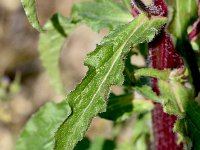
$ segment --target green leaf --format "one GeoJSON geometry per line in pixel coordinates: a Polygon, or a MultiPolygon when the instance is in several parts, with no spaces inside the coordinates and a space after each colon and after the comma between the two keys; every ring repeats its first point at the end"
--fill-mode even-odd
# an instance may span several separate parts
{"type": "Polygon", "coordinates": [[[73,113],[61,126],[57,132],[55,136],[56,140],[55,146],[55,150],[69,150],[73,149],[76,143],[81,140],[89,125],[93,117],[95,117],[97,114],[106,110],[106,100],[108,96],[110,89],[110,85],[122,85],[124,80],[123,75],[124,65],[123,60],[125,56],[129,50],[127,44],[133,43],[133,47],[139,43],[152,40],[156,32],[166,23],[166,19],[158,17],[150,19],[143,14],[142,14],[132,22],[126,25],[118,27],[116,30],[112,31],[108,37],[104,38],[100,45],[98,45],[95,51],[91,52],[86,59],[85,64],[90,68],[86,76],[78,86],[67,97],[66,101],[70,102],[69,103],[70,107],[72,107],[73,113]]]}
{"type": "Polygon", "coordinates": [[[163,105],[165,112],[169,113],[170,114],[176,115],[182,118],[185,116],[186,109],[190,100],[194,97],[192,88],[188,88],[186,87],[182,84],[176,81],[172,81],[174,80],[167,82],[159,79],[158,84],[161,93],[161,97],[163,100],[163,105]]]}
{"type": "Polygon", "coordinates": [[[133,88],[145,97],[155,102],[161,102],[162,101],[160,97],[156,95],[156,94],[152,89],[150,86],[146,85],[141,85],[143,86],[136,86],[133,88]]]}
{"type": "Polygon", "coordinates": [[[95,31],[99,31],[101,29],[105,27],[112,29],[118,25],[124,24],[129,22],[134,19],[133,18],[131,14],[126,10],[121,7],[123,6],[121,6],[115,2],[115,3],[111,1],[98,1],[94,2],[87,2],[75,4],[72,9],[72,14],[73,20],[81,20],[85,23],[92,27],[95,31]]]}
{"type": "Polygon", "coordinates": [[[70,115],[71,111],[70,107],[69,106],[65,101],[62,102],[57,104],[53,102],[49,102],[40,108],[40,110],[32,116],[30,120],[27,123],[21,133],[16,145],[16,150],[53,150],[53,146],[55,141],[54,136],[54,135],[56,131],[65,119],[70,115]]]}
{"type": "Polygon", "coordinates": [[[200,51],[200,34],[198,35],[196,40],[191,41],[192,48],[197,52],[199,53],[200,51]]]}
{"type": "Polygon", "coordinates": [[[151,129],[151,125],[150,127],[151,121],[151,113],[149,112],[150,113],[146,113],[138,115],[135,121],[134,122],[131,133],[131,138],[126,141],[122,142],[124,143],[119,144],[117,150],[148,150],[150,137],[151,133],[150,134],[151,129]]]}
{"type": "Polygon", "coordinates": [[[187,129],[186,127],[188,135],[190,138],[192,142],[192,149],[195,150],[199,150],[200,148],[200,137],[199,139],[200,131],[200,108],[198,104],[194,101],[190,101],[187,108],[186,113],[186,118],[185,118],[187,122],[187,129]]]}
{"type": "Polygon", "coordinates": [[[50,80],[52,84],[55,88],[58,93],[62,94],[63,92],[63,88],[60,75],[59,63],[60,55],[60,51],[64,42],[69,34],[75,27],[76,25],[71,23],[71,20],[64,17],[58,14],[55,14],[49,22],[48,21],[44,27],[44,28],[46,31],[40,34],[39,44],[39,48],[40,58],[42,62],[42,64],[46,70],[50,78],[50,80]]]}
{"type": "Polygon", "coordinates": [[[88,138],[85,138],[79,142],[78,143],[75,147],[74,150],[113,150],[115,149],[115,145],[114,141],[103,138],[105,137],[97,136],[95,139],[90,141],[88,138]]]}
{"type": "Polygon", "coordinates": [[[119,118],[125,113],[130,112],[132,112],[133,108],[133,94],[131,93],[129,94],[127,94],[118,96],[114,95],[110,95],[110,96],[108,100],[108,105],[106,111],[106,112],[100,114],[99,113],[100,117],[111,120],[115,121],[119,118]]]}
{"type": "Polygon", "coordinates": [[[148,143],[147,143],[150,136],[150,131],[151,129],[149,124],[151,123],[151,113],[146,113],[141,115],[137,118],[137,119],[133,127],[133,131],[132,135],[131,140],[133,144],[132,148],[133,147],[136,150],[147,150],[148,148],[148,143]]]}
{"type": "Polygon", "coordinates": [[[75,150],[88,150],[90,146],[91,142],[88,138],[85,137],[85,138],[77,143],[74,149],[75,150]]]}
{"type": "Polygon", "coordinates": [[[96,137],[96,139],[92,141],[90,148],[87,150],[114,150],[115,148],[115,143],[113,141],[105,139],[106,138],[100,137],[96,137]]]}
{"type": "Polygon", "coordinates": [[[173,131],[177,133],[178,137],[178,141],[177,142],[179,143],[184,142],[184,147],[186,147],[186,149],[190,150],[192,146],[192,142],[191,139],[190,139],[188,134],[187,131],[188,126],[187,125],[187,121],[184,117],[184,119],[177,120],[174,125],[173,130],[173,131]]]}
{"type": "Polygon", "coordinates": [[[167,0],[168,4],[173,8],[173,18],[171,23],[170,24],[169,29],[172,34],[178,38],[182,39],[183,38],[184,38],[187,33],[187,29],[190,24],[195,20],[196,20],[197,16],[198,5],[197,4],[197,0],[167,0]]]}
{"type": "Polygon", "coordinates": [[[167,80],[168,79],[170,74],[170,70],[160,70],[149,68],[141,68],[143,69],[139,69],[135,71],[135,76],[137,77],[144,76],[156,78],[164,80],[167,80]]]}
{"type": "Polygon", "coordinates": [[[132,93],[128,93],[123,95],[118,96],[114,95],[111,95],[108,100],[108,105],[106,111],[106,112],[100,114],[99,113],[100,117],[114,121],[121,122],[119,121],[124,121],[124,120],[129,118],[134,113],[145,113],[143,112],[151,111],[154,107],[153,103],[149,101],[141,99],[134,99],[134,97],[132,93]]]}
{"type": "Polygon", "coordinates": [[[189,149],[195,150],[199,150],[200,148],[200,140],[199,136],[200,134],[200,107],[195,101],[191,100],[190,100],[187,106],[186,110],[186,114],[185,118],[181,119],[177,121],[174,127],[174,131],[177,132],[178,132],[180,138],[179,139],[180,142],[183,141],[186,143],[186,147],[189,149]]]}
{"type": "Polygon", "coordinates": [[[129,0],[122,0],[123,5],[129,10],[130,13],[131,11],[131,1],[129,0]]]}
{"type": "Polygon", "coordinates": [[[39,31],[42,32],[43,30],[39,22],[37,15],[36,8],[36,4],[35,0],[21,0],[21,2],[25,11],[27,17],[32,26],[39,31]]]}
{"type": "Polygon", "coordinates": [[[175,94],[176,92],[176,96],[177,95],[176,91],[173,91],[174,89],[170,83],[162,80],[159,80],[158,83],[158,87],[159,87],[162,99],[162,103],[164,111],[165,112],[169,114],[178,115],[178,116],[182,116],[185,110],[184,109],[182,105],[182,102],[178,100],[180,100],[181,99],[176,99],[175,94]]]}
{"type": "Polygon", "coordinates": [[[152,110],[154,107],[153,103],[150,101],[145,100],[141,99],[134,99],[133,104],[133,112],[142,113],[144,113],[152,110]]]}

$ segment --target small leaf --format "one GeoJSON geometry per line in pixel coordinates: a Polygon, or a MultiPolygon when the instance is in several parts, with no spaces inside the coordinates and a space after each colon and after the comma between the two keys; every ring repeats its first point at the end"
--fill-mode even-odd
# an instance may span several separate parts
{"type": "Polygon", "coordinates": [[[100,45],[97,46],[96,50],[90,53],[86,59],[85,64],[90,68],[86,76],[78,86],[68,95],[66,99],[69,103],[70,107],[72,107],[73,113],[60,127],[57,132],[55,136],[56,140],[55,146],[55,150],[69,150],[73,149],[76,143],[81,140],[89,125],[93,117],[95,117],[97,114],[106,110],[106,100],[108,96],[110,89],[110,85],[122,85],[124,80],[123,75],[124,65],[123,60],[128,51],[130,50],[125,47],[129,47],[132,42],[133,47],[134,46],[141,43],[152,40],[153,37],[156,33],[166,22],[166,18],[154,18],[150,19],[143,14],[140,15],[140,16],[130,23],[126,25],[116,28],[116,30],[112,31],[108,37],[104,38],[100,45]]]}
{"type": "Polygon", "coordinates": [[[42,64],[46,70],[50,78],[50,80],[56,91],[61,94],[63,93],[63,87],[61,81],[59,65],[60,53],[61,48],[65,40],[69,34],[75,27],[76,25],[71,23],[71,20],[64,17],[58,14],[57,14],[52,17],[51,21],[47,22],[44,28],[46,31],[40,34],[39,43],[39,48],[40,58],[42,62],[42,64]]]}
{"type": "Polygon", "coordinates": [[[145,100],[141,99],[134,99],[133,102],[133,112],[142,113],[148,112],[152,110],[154,107],[153,103],[150,101],[145,100]]]}
{"type": "Polygon", "coordinates": [[[170,74],[170,70],[160,70],[149,68],[141,68],[143,69],[139,69],[135,71],[135,75],[136,77],[139,76],[143,76],[156,78],[164,80],[167,80],[168,79],[170,74]]]}
{"type": "Polygon", "coordinates": [[[143,86],[137,86],[133,88],[145,97],[155,102],[161,102],[162,101],[160,97],[156,95],[156,94],[152,89],[151,87],[146,85],[141,85],[143,86]]]}
{"type": "Polygon", "coordinates": [[[188,148],[188,150],[191,149],[192,145],[192,141],[191,140],[188,136],[187,129],[188,128],[186,119],[185,118],[183,119],[177,120],[175,124],[174,125],[173,131],[177,133],[178,137],[178,141],[176,141],[180,144],[182,142],[184,142],[184,144],[187,150],[188,148]]]}
{"type": "Polygon", "coordinates": [[[99,113],[100,117],[111,120],[115,121],[119,118],[125,113],[132,112],[133,110],[133,94],[131,93],[132,94],[127,94],[118,96],[114,95],[110,95],[109,99],[108,100],[108,105],[106,111],[106,112],[100,114],[99,113]]]}
{"type": "Polygon", "coordinates": [[[162,99],[163,97],[163,105],[165,112],[169,113],[170,114],[176,115],[182,118],[185,116],[186,108],[189,102],[189,100],[193,98],[194,97],[193,92],[194,91],[190,88],[185,87],[185,86],[180,83],[176,81],[170,81],[168,82],[160,80],[159,79],[158,84],[161,94],[162,99]]]}
{"type": "Polygon", "coordinates": [[[129,93],[122,95],[118,96],[114,95],[111,95],[108,100],[108,104],[106,112],[100,114],[99,113],[100,117],[114,121],[120,122],[125,120],[127,119],[133,115],[133,113],[142,113],[146,112],[151,111],[154,107],[153,103],[149,101],[141,99],[134,99],[134,98],[132,93],[128,94],[129,93]]]}
{"type": "Polygon", "coordinates": [[[71,111],[71,110],[68,104],[64,101],[62,102],[57,104],[52,102],[49,102],[40,108],[40,110],[32,116],[30,120],[27,123],[21,133],[16,145],[16,150],[53,150],[54,140],[54,135],[56,131],[58,128],[66,118],[70,115],[71,111]]]}
{"type": "Polygon", "coordinates": [[[172,114],[175,115],[182,116],[183,111],[184,111],[182,106],[181,104],[180,108],[176,101],[176,98],[174,94],[173,90],[171,86],[168,82],[161,80],[159,80],[158,83],[158,87],[159,87],[162,99],[162,103],[161,103],[163,106],[164,112],[165,112],[172,115],[172,114]]]}
{"type": "Polygon", "coordinates": [[[39,31],[42,32],[43,30],[39,22],[37,15],[36,8],[36,4],[35,0],[21,0],[21,2],[25,11],[27,17],[32,26],[39,31]]]}
{"type": "Polygon", "coordinates": [[[84,20],[82,21],[92,27],[95,31],[98,31],[103,28],[107,27],[111,29],[112,29],[118,25],[124,24],[129,22],[134,19],[133,18],[131,14],[126,10],[121,7],[123,6],[121,6],[115,2],[109,1],[98,1],[94,2],[87,2],[75,4],[72,9],[72,17],[76,20],[84,20]]]}
{"type": "Polygon", "coordinates": [[[89,149],[87,150],[115,150],[115,143],[113,141],[105,139],[106,138],[100,137],[98,137],[94,140],[93,140],[91,144],[89,149]]]}

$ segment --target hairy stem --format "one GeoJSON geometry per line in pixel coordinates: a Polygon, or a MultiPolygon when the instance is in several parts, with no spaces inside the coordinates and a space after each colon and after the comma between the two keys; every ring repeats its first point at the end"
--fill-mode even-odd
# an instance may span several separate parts
{"type": "MultiPolygon", "coordinates": [[[[149,44],[149,50],[150,56],[149,54],[150,63],[151,67],[157,69],[162,70],[166,68],[170,69],[177,68],[183,66],[183,62],[182,60],[175,51],[172,41],[168,33],[166,33],[163,28],[160,34],[160,35],[155,38],[155,40],[150,43],[149,44]]],[[[167,150],[171,149],[176,150],[182,150],[182,145],[178,145],[177,142],[177,138],[173,131],[173,126],[176,120],[176,116],[169,115],[163,112],[163,108],[160,104],[156,103],[155,108],[152,112],[153,128],[154,129],[155,147],[156,150],[167,150]]],[[[159,95],[160,93],[158,88],[157,81],[156,79],[152,79],[151,82],[153,90],[159,95]]]]}
{"type": "MultiPolygon", "coordinates": [[[[148,44],[149,50],[149,58],[151,67],[157,69],[162,70],[167,68],[170,69],[179,68],[183,66],[183,61],[182,59],[176,52],[170,36],[165,30],[165,28],[161,29],[160,33],[153,41],[148,44]]],[[[163,109],[161,105],[157,103],[155,103],[155,108],[152,112],[152,116],[154,133],[154,141],[155,141],[154,145],[156,150],[167,150],[171,149],[176,150],[180,150],[184,149],[182,144],[178,145],[177,143],[177,139],[176,135],[173,131],[173,126],[176,120],[176,116],[169,115],[163,112],[163,109]]],[[[166,17],[168,13],[167,8],[167,6],[163,0],[154,0],[152,5],[148,6],[145,6],[143,2],[140,0],[133,0],[133,2],[136,6],[138,8],[149,15],[160,16],[164,16],[166,17]]],[[[156,79],[152,79],[151,82],[152,88],[158,95],[160,94],[156,79]]]]}

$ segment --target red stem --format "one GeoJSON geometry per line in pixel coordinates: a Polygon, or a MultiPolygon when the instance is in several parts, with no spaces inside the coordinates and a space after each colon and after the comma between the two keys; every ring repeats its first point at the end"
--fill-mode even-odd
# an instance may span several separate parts
{"type": "MultiPolygon", "coordinates": [[[[162,70],[167,68],[170,69],[179,68],[183,66],[183,61],[181,57],[176,53],[173,43],[170,36],[165,30],[165,28],[163,28],[158,36],[156,36],[154,40],[148,44],[149,50],[149,58],[151,67],[157,69],[162,70]]],[[[180,150],[184,149],[182,144],[178,145],[177,143],[177,139],[176,135],[173,131],[173,126],[176,120],[176,116],[169,115],[163,112],[163,110],[162,106],[158,103],[155,103],[155,108],[152,112],[152,116],[154,133],[154,138],[155,142],[154,145],[156,150],[180,150]]],[[[167,6],[163,0],[154,0],[153,5],[147,6],[142,10],[151,15],[158,16],[164,16],[166,17],[168,13],[167,6]]],[[[152,88],[158,95],[160,94],[156,79],[151,79],[152,88]]],[[[133,2],[137,3],[139,1],[133,0],[133,2]]],[[[139,8],[137,4],[135,5],[139,8]]],[[[138,14],[133,14],[134,16],[138,14]]],[[[134,9],[136,9],[135,6],[134,9]]]]}
{"type": "MultiPolygon", "coordinates": [[[[176,120],[176,116],[169,115],[163,112],[163,108],[162,107],[159,103],[155,103],[155,108],[152,112],[153,127],[154,131],[155,145],[156,150],[182,150],[183,146],[177,144],[177,138],[172,129],[174,124],[176,120]]],[[[155,39],[155,40],[150,43],[149,44],[149,48],[151,67],[155,68],[156,69],[162,70],[166,68],[170,69],[182,67],[183,63],[182,59],[181,59],[175,51],[172,41],[168,33],[164,31],[164,28],[159,35],[155,39]]],[[[156,79],[152,79],[151,81],[153,90],[159,95],[159,90],[157,85],[157,81],[156,79]]]]}
{"type": "Polygon", "coordinates": [[[133,3],[131,3],[132,13],[133,17],[135,17],[139,15],[139,12],[136,8],[133,3]]]}
{"type": "Polygon", "coordinates": [[[196,40],[198,35],[200,32],[200,19],[199,19],[194,23],[192,28],[193,28],[191,32],[190,32],[188,36],[189,36],[190,41],[196,40]]]}

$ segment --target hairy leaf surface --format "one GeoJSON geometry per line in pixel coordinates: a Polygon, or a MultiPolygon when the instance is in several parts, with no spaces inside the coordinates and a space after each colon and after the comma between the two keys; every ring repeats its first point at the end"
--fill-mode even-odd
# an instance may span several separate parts
{"type": "Polygon", "coordinates": [[[50,102],[41,107],[39,111],[33,115],[31,119],[29,120],[24,129],[23,129],[19,138],[16,145],[16,150],[53,150],[54,140],[55,142],[54,135],[56,131],[65,119],[70,115],[71,111],[70,107],[69,106],[65,101],[62,102],[57,104],[52,102],[50,102]]]}
{"type": "Polygon", "coordinates": [[[104,1],[100,0],[102,1],[91,2],[87,2],[75,4],[73,8],[72,9],[72,15],[74,20],[81,20],[85,23],[92,27],[95,31],[99,31],[101,29],[105,27],[112,29],[118,25],[124,24],[130,22],[133,18],[131,14],[126,10],[121,7],[123,6],[121,6],[115,2],[115,3],[111,1],[104,1]]]}
{"type": "Polygon", "coordinates": [[[43,31],[43,30],[39,22],[37,15],[36,8],[36,4],[35,0],[21,0],[21,2],[25,11],[27,17],[32,26],[39,31],[43,31]]]}
{"type": "Polygon", "coordinates": [[[46,70],[50,78],[50,80],[52,84],[55,88],[58,93],[62,93],[63,91],[63,87],[61,81],[59,65],[60,53],[61,48],[69,33],[74,29],[75,25],[76,24],[72,24],[70,19],[65,18],[62,16],[57,14],[55,15],[54,15],[50,21],[44,26],[45,32],[40,34],[39,44],[39,48],[40,58],[42,62],[42,64],[46,70]]]}
{"type": "Polygon", "coordinates": [[[152,40],[157,31],[166,23],[166,18],[151,18],[151,20],[143,14],[142,14],[130,23],[126,25],[118,27],[116,30],[112,31],[108,37],[104,38],[100,45],[97,45],[97,49],[89,54],[84,63],[90,68],[86,76],[78,86],[67,97],[66,101],[68,101],[73,113],[61,126],[58,130],[55,137],[56,138],[55,149],[57,150],[64,149],[68,150],[73,149],[76,143],[81,140],[91,121],[97,114],[106,110],[106,100],[108,96],[110,89],[110,85],[122,85],[124,80],[123,74],[124,66],[123,60],[128,52],[131,44],[134,46],[140,43],[152,40]]]}

